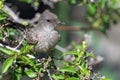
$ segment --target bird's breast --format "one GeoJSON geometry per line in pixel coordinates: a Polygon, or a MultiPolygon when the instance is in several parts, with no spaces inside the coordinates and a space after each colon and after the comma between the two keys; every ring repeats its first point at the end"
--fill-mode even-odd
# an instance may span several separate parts
{"type": "Polygon", "coordinates": [[[36,46],[35,45],[35,50],[39,52],[41,51],[45,51],[43,52],[48,51],[51,49],[57,44],[60,39],[60,36],[58,32],[54,30],[51,31],[45,32],[43,32],[43,36],[42,34],[41,39],[39,36],[39,40],[36,46]]]}

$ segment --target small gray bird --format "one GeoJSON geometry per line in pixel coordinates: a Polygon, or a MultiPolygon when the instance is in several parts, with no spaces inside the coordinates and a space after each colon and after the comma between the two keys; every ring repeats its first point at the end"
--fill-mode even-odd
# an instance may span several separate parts
{"type": "Polygon", "coordinates": [[[53,49],[53,47],[57,44],[60,39],[60,35],[55,29],[55,28],[60,22],[57,16],[53,13],[47,10],[45,10],[41,15],[40,19],[37,24],[33,27],[28,29],[26,33],[26,40],[29,41],[27,42],[36,46],[34,48],[35,52],[46,52],[52,49],[53,49]]]}

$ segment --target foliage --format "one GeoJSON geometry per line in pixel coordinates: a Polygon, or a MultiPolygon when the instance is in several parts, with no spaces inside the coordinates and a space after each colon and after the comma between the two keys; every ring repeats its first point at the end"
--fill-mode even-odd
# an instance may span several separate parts
{"type": "MultiPolygon", "coordinates": [[[[33,79],[36,78],[43,77],[43,76],[48,70],[51,71],[55,65],[53,62],[54,58],[52,59],[51,57],[53,56],[49,56],[46,60],[45,58],[39,59],[35,58],[34,54],[35,53],[30,50],[34,47],[25,43],[24,43],[24,44],[19,51],[17,51],[5,48],[6,47],[0,47],[1,55],[5,55],[8,57],[5,57],[5,61],[3,62],[2,73],[3,74],[7,72],[10,74],[12,74],[11,77],[12,78],[14,78],[16,80],[20,80],[22,76],[26,75],[27,76],[33,79]]],[[[88,58],[94,58],[96,57],[92,54],[86,51],[86,43],[85,41],[80,45],[76,46],[76,44],[73,44],[74,49],[70,51],[63,53],[63,57],[68,55],[72,55],[74,57],[72,61],[70,62],[64,61],[64,65],[65,64],[63,67],[57,67],[57,69],[54,69],[54,73],[49,73],[52,77],[53,79],[58,80],[73,80],[86,79],[90,79],[91,77],[91,70],[88,69],[89,65],[88,62],[89,64],[88,58]]],[[[14,29],[10,30],[13,31],[14,31],[14,29]]],[[[10,31],[7,32],[10,33],[10,31]]],[[[14,34],[13,36],[15,36],[14,34]]]]}
{"type": "Polygon", "coordinates": [[[103,0],[81,0],[78,4],[77,1],[78,0],[71,0],[69,1],[73,4],[77,4],[78,6],[86,6],[87,10],[86,16],[87,20],[91,23],[90,27],[94,29],[97,29],[104,33],[106,33],[106,30],[110,28],[110,23],[112,23],[110,22],[115,23],[119,20],[120,16],[119,13],[120,15],[120,9],[119,11],[120,7],[119,5],[120,1],[118,0],[109,0],[111,1],[103,0]]]}
{"type": "Polygon", "coordinates": [[[5,11],[3,7],[4,6],[3,3],[4,5],[4,0],[1,0],[0,3],[0,24],[1,22],[1,21],[5,19],[7,15],[6,13],[5,15],[5,11]]]}
{"type": "Polygon", "coordinates": [[[96,79],[107,80],[107,79],[110,80],[109,78],[102,78],[102,76],[98,78],[98,76],[94,76],[90,75],[93,74],[89,68],[90,67],[89,64],[89,58],[91,58],[95,59],[95,56],[93,54],[86,51],[86,42],[84,41],[83,40],[82,45],[77,45],[77,47],[75,43],[73,46],[74,46],[74,49],[70,51],[64,53],[64,56],[71,55],[73,56],[70,58],[73,58],[71,62],[71,60],[66,61],[64,66],[57,69],[57,70],[58,71],[51,76],[55,79],[53,80],[88,80],[92,79],[94,80],[93,77],[96,77],[96,79]]]}
{"type": "Polygon", "coordinates": [[[67,61],[66,64],[64,67],[60,68],[59,67],[57,71],[59,71],[55,74],[53,74],[53,78],[56,80],[62,79],[63,80],[76,80],[85,79],[89,79],[90,78],[90,74],[91,72],[88,68],[88,59],[86,58],[90,57],[94,57],[94,55],[90,53],[86,52],[86,42],[83,42],[81,46],[79,46],[75,47],[75,49],[71,51],[65,52],[64,55],[73,55],[71,56],[75,57],[73,61],[69,63],[67,61]]]}
{"type": "Polygon", "coordinates": [[[0,3],[0,9],[2,9],[4,5],[3,6],[4,0],[1,0],[0,3]]]}
{"type": "Polygon", "coordinates": [[[18,1],[24,2],[29,4],[33,4],[35,6],[39,6],[39,0],[20,0],[18,1]]]}

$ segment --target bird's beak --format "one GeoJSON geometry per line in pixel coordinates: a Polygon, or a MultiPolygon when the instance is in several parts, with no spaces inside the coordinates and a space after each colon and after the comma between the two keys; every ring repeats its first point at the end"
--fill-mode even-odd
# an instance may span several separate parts
{"type": "Polygon", "coordinates": [[[66,22],[60,21],[60,24],[64,25],[65,23],[66,22]]]}
{"type": "Polygon", "coordinates": [[[57,21],[59,22],[57,23],[62,25],[66,23],[62,21],[57,21]]]}

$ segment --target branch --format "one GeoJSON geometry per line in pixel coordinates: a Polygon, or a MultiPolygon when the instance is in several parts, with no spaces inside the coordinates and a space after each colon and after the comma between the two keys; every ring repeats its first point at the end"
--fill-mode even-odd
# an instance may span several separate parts
{"type": "MultiPolygon", "coordinates": [[[[19,18],[18,14],[14,14],[16,13],[14,12],[6,5],[4,5],[4,9],[9,12],[10,16],[12,17],[14,21],[21,24],[25,23],[29,24],[28,23],[34,24],[34,22],[38,21],[40,18],[40,14],[38,13],[36,13],[34,18],[30,20],[26,19],[19,18]]],[[[56,29],[59,30],[72,31],[78,31],[83,30],[84,31],[93,30],[93,29],[92,27],[84,28],[79,27],[65,26],[57,26],[56,29]]],[[[94,30],[98,30],[96,29],[94,29],[94,30]]]]}
{"type": "Polygon", "coordinates": [[[20,50],[15,49],[17,48],[11,48],[13,47],[6,46],[0,43],[0,46],[3,47],[4,47],[13,51],[20,52],[20,50]]]}
{"type": "Polygon", "coordinates": [[[4,5],[4,9],[8,12],[9,12],[10,16],[15,20],[15,22],[22,24],[25,23],[29,24],[27,23],[32,23],[32,24],[37,21],[39,20],[40,16],[40,14],[38,13],[36,13],[34,18],[30,20],[24,19],[18,17],[18,14],[14,14],[16,13],[14,12],[6,5],[4,5]]]}
{"type": "Polygon", "coordinates": [[[20,47],[22,43],[25,38],[25,35],[23,35],[23,37],[21,41],[19,43],[15,48],[16,49],[20,47]]]}
{"type": "Polygon", "coordinates": [[[50,80],[53,80],[49,70],[46,70],[48,74],[50,80]]]}
{"type": "MultiPolygon", "coordinates": [[[[0,46],[11,50],[14,51],[19,52],[21,51],[15,48],[13,48],[9,46],[4,45],[0,43],[0,46]]],[[[39,62],[41,61],[34,56],[29,54],[26,54],[26,56],[32,59],[34,59],[38,61],[39,62]]]]}
{"type": "Polygon", "coordinates": [[[55,48],[60,51],[63,52],[63,53],[68,51],[68,50],[58,45],[56,45],[55,48]]]}
{"type": "Polygon", "coordinates": [[[56,29],[58,30],[71,31],[87,31],[92,30],[96,30],[98,29],[94,29],[91,27],[84,28],[82,27],[83,28],[80,27],[68,26],[57,26],[56,29]]]}

